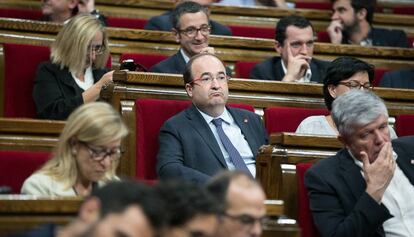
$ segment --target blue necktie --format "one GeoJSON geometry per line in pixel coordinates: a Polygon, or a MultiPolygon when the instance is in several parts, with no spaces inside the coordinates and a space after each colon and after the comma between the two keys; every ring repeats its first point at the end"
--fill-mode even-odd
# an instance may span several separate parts
{"type": "Polygon", "coordinates": [[[216,118],[218,119],[213,119],[212,122],[216,127],[217,128],[217,132],[223,145],[228,153],[230,158],[234,165],[237,170],[245,171],[246,172],[251,175],[251,174],[245,163],[243,159],[239,153],[225,133],[222,127],[222,121],[224,121],[220,118],[216,118]]]}

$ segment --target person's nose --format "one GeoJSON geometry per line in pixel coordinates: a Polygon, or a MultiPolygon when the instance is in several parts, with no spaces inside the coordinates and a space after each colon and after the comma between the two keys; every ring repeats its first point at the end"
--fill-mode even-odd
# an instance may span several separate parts
{"type": "Polygon", "coordinates": [[[195,39],[200,40],[201,40],[205,37],[201,32],[201,30],[197,30],[196,32],[195,39]]]}
{"type": "Polygon", "coordinates": [[[339,15],[337,11],[333,11],[332,15],[331,16],[331,20],[338,20],[339,19],[339,15]]]}
{"type": "Polygon", "coordinates": [[[254,237],[260,237],[262,234],[262,223],[260,221],[256,221],[253,225],[251,231],[251,236],[254,237]]]}
{"type": "Polygon", "coordinates": [[[211,88],[216,89],[220,88],[221,85],[220,84],[218,80],[216,79],[218,78],[213,78],[211,82],[211,88]]]}
{"type": "Polygon", "coordinates": [[[308,54],[308,50],[309,52],[308,46],[305,44],[303,44],[300,49],[299,53],[302,55],[303,55],[307,56],[308,54]]]}
{"type": "Polygon", "coordinates": [[[100,161],[102,162],[100,162],[103,167],[104,165],[105,170],[107,170],[111,167],[112,163],[112,160],[110,156],[109,155],[105,155],[105,157],[100,161]]]}
{"type": "Polygon", "coordinates": [[[375,132],[375,143],[379,145],[381,145],[387,141],[385,132],[382,131],[377,129],[375,132]]]}

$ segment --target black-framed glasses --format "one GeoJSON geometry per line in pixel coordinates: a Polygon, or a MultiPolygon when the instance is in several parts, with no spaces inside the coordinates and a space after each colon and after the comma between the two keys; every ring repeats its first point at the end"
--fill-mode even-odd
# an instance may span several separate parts
{"type": "Polygon", "coordinates": [[[268,220],[268,216],[264,216],[257,218],[247,214],[235,215],[231,215],[227,213],[224,213],[223,216],[227,217],[234,220],[238,222],[244,226],[249,228],[253,227],[255,223],[260,223],[261,225],[265,224],[268,220]]]}
{"type": "Polygon", "coordinates": [[[202,26],[198,28],[194,27],[189,27],[185,29],[177,29],[177,31],[184,34],[189,37],[195,37],[198,33],[199,32],[204,36],[206,36],[210,34],[211,30],[211,26],[209,25],[202,25],[202,26]]]}
{"type": "Polygon", "coordinates": [[[120,148],[119,147],[111,149],[109,149],[94,147],[91,146],[87,143],[82,141],[78,141],[78,143],[84,146],[88,151],[91,159],[95,161],[100,161],[104,160],[107,156],[113,161],[119,160],[122,154],[122,152],[120,148]]]}
{"type": "Polygon", "coordinates": [[[87,51],[88,49],[88,54],[89,52],[93,52],[97,55],[103,54],[106,48],[106,46],[102,44],[103,45],[89,45],[87,51]]]}
{"type": "Polygon", "coordinates": [[[338,84],[346,86],[351,89],[359,89],[363,88],[364,90],[368,90],[372,89],[372,87],[371,83],[367,82],[367,83],[362,84],[357,81],[351,80],[352,81],[344,82],[339,82],[338,84]]]}
{"type": "Polygon", "coordinates": [[[191,81],[190,84],[194,84],[196,82],[200,82],[200,84],[206,85],[210,85],[213,81],[215,78],[220,84],[226,82],[230,79],[230,76],[228,76],[224,73],[220,73],[215,77],[210,73],[204,73],[200,78],[196,78],[191,81]]]}

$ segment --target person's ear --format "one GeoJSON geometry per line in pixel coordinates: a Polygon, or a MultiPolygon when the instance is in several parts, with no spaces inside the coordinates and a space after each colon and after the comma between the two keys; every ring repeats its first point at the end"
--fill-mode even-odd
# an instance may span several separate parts
{"type": "Polygon", "coordinates": [[[276,52],[278,52],[281,56],[281,54],[283,50],[283,46],[284,45],[280,44],[276,39],[274,43],[274,48],[276,52]]]}
{"type": "Polygon", "coordinates": [[[175,39],[176,42],[179,43],[181,39],[179,32],[174,28],[172,28],[172,32],[171,30],[172,35],[175,39]]]}
{"type": "Polygon", "coordinates": [[[81,220],[86,223],[92,223],[96,221],[99,217],[100,213],[100,209],[101,205],[100,200],[96,197],[89,197],[83,202],[79,210],[79,214],[78,215],[81,220]]]}
{"type": "Polygon", "coordinates": [[[338,96],[336,90],[336,86],[331,84],[330,85],[329,84],[327,88],[329,92],[329,94],[332,96],[330,97],[336,98],[338,96]]]}
{"type": "Polygon", "coordinates": [[[71,9],[73,9],[77,7],[79,3],[79,0],[69,0],[68,3],[68,7],[71,9]]]}
{"type": "Polygon", "coordinates": [[[193,91],[193,86],[189,83],[188,82],[185,86],[185,90],[186,90],[188,96],[191,98],[193,97],[193,93],[192,89],[193,91]]]}
{"type": "Polygon", "coordinates": [[[361,20],[365,20],[367,16],[367,10],[364,8],[360,9],[356,14],[356,16],[361,22],[361,20]]]}

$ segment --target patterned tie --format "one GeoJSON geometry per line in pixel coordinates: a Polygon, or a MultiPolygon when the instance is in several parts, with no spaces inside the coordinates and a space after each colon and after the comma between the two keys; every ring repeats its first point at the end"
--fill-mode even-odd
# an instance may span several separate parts
{"type": "Polygon", "coordinates": [[[232,162],[237,170],[240,170],[245,172],[251,175],[251,174],[245,163],[243,159],[239,153],[225,133],[222,127],[222,121],[224,121],[220,118],[216,118],[218,119],[213,119],[212,122],[216,127],[217,128],[217,132],[223,145],[228,153],[232,162]]]}

